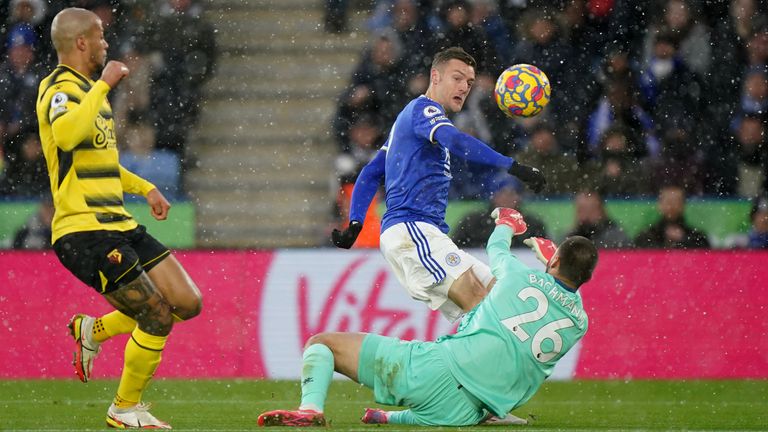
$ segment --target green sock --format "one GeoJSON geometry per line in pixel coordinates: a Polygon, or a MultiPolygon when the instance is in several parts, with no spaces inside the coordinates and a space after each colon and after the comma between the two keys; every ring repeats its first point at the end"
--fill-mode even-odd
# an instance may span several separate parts
{"type": "Polygon", "coordinates": [[[334,367],[334,359],[332,351],[325,345],[321,344],[314,344],[307,348],[303,354],[303,363],[301,380],[301,385],[302,395],[300,409],[315,410],[313,411],[323,412],[328,390],[332,379],[334,367]]]}

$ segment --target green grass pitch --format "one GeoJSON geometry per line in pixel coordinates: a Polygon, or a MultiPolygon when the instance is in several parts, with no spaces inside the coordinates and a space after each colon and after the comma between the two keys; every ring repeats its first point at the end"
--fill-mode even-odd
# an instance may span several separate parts
{"type": "MultiPolygon", "coordinates": [[[[561,430],[703,430],[768,430],[768,381],[579,381],[546,383],[529,403],[515,411],[516,416],[533,418],[532,425],[512,428],[492,427],[450,428],[435,428],[364,425],[358,421],[364,408],[374,406],[371,391],[350,381],[335,381],[331,387],[325,413],[330,421],[329,429],[340,430],[420,431],[431,430],[518,430],[526,432],[561,430]]],[[[224,380],[158,380],[148,389],[145,399],[154,402],[153,414],[171,423],[176,430],[244,431],[257,429],[256,418],[260,412],[272,409],[291,409],[297,406],[299,394],[298,381],[224,380]]],[[[74,380],[16,380],[0,382],[0,431],[21,430],[37,430],[80,431],[105,429],[104,415],[116,387],[116,381],[92,381],[86,385],[74,380]]]]}

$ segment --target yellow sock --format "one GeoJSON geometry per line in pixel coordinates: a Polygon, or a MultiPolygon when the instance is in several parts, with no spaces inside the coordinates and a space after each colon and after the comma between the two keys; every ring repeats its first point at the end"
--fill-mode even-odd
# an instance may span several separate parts
{"type": "Polygon", "coordinates": [[[136,321],[119,311],[116,310],[96,319],[93,327],[92,336],[95,341],[100,343],[118,334],[123,334],[130,333],[136,328],[136,321]]]}
{"type": "Polygon", "coordinates": [[[148,385],[155,372],[161,360],[161,355],[168,336],[156,336],[143,332],[137,326],[133,331],[129,340],[126,345],[124,367],[114,403],[118,408],[128,408],[140,402],[142,394],[148,385]]]}

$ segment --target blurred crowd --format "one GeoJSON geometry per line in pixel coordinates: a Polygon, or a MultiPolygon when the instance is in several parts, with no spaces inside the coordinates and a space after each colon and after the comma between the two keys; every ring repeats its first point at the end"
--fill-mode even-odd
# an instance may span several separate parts
{"type": "Polygon", "coordinates": [[[0,0],[0,101],[0,189],[0,198],[13,198],[50,200],[50,189],[47,170],[38,134],[35,106],[39,82],[57,66],[57,58],[50,39],[50,25],[54,16],[65,7],[81,7],[91,10],[101,18],[108,45],[108,59],[123,61],[132,72],[109,97],[115,116],[121,165],[153,183],[171,200],[183,199],[182,172],[191,163],[185,151],[188,131],[197,119],[202,86],[211,76],[215,65],[216,51],[213,27],[203,18],[201,5],[192,0],[0,0]]]}
{"type": "MultiPolygon", "coordinates": [[[[543,196],[573,199],[579,216],[574,233],[606,236],[602,246],[708,247],[707,239],[683,222],[681,210],[667,212],[661,202],[675,201],[678,209],[689,196],[749,198],[761,203],[768,184],[768,147],[766,140],[768,117],[768,3],[758,0],[376,0],[365,24],[372,35],[350,79],[350,85],[340,96],[332,125],[339,152],[336,164],[340,203],[359,172],[386,139],[389,126],[406,103],[426,90],[432,54],[451,46],[461,46],[478,60],[477,80],[462,112],[453,116],[454,124],[502,153],[544,170],[548,183],[543,196]],[[494,80],[505,68],[518,63],[535,64],[550,77],[553,99],[543,113],[531,119],[509,119],[497,108],[493,96],[494,80]],[[659,198],[660,224],[630,240],[602,209],[603,199],[659,198]]],[[[453,158],[451,199],[493,200],[498,188],[497,173],[453,158]]],[[[327,0],[326,32],[347,32],[347,0],[327,0]]]]}

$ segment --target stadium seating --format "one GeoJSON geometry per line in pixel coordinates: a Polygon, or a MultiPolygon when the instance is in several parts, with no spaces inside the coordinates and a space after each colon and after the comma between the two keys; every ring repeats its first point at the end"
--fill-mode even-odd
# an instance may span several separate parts
{"type": "Polygon", "coordinates": [[[316,0],[263,0],[251,2],[225,0],[207,3],[206,17],[216,26],[220,55],[216,76],[208,83],[200,123],[189,144],[199,163],[187,183],[191,196],[198,201],[198,246],[256,247],[261,248],[314,246],[322,242],[330,211],[329,184],[336,149],[328,130],[335,107],[335,98],[347,84],[351,70],[365,41],[363,37],[328,35],[322,29],[324,1],[316,0]]]}

